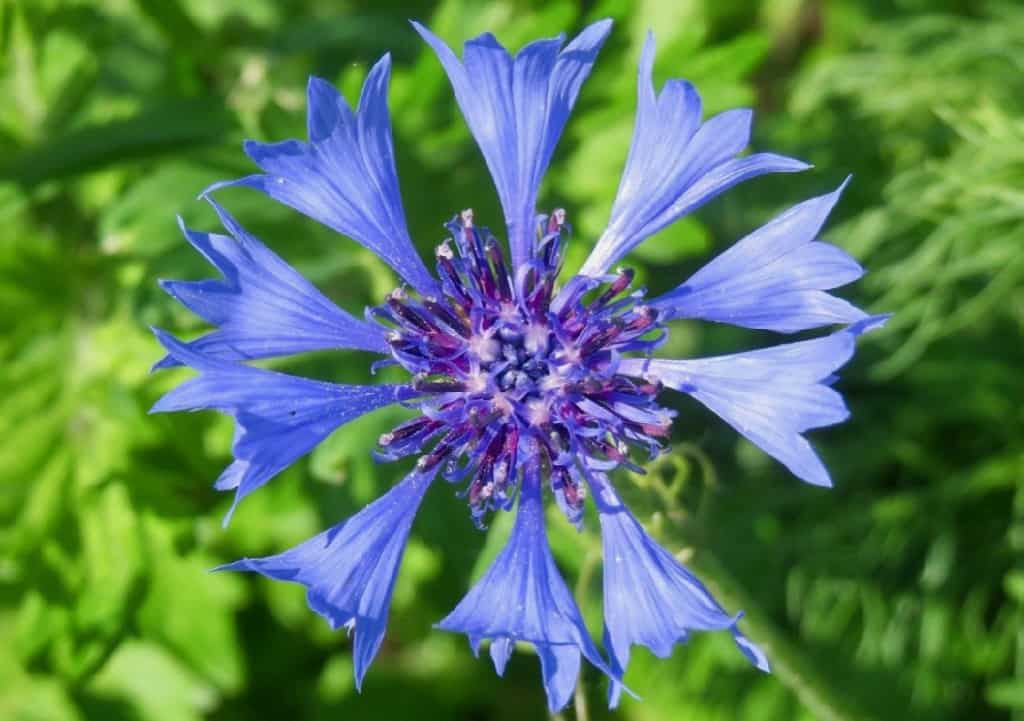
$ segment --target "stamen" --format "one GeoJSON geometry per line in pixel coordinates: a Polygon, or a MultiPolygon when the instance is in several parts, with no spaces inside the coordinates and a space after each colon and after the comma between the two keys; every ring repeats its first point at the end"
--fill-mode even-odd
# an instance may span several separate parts
{"type": "Polygon", "coordinates": [[[551,212],[548,222],[548,233],[555,233],[564,225],[566,217],[566,211],[562,208],[557,208],[551,212]]]}
{"type": "Polygon", "coordinates": [[[435,257],[438,259],[442,259],[450,260],[454,258],[454,253],[451,248],[447,239],[445,239],[442,243],[435,248],[435,257]]]}
{"type": "Polygon", "coordinates": [[[629,458],[630,446],[655,454],[660,452],[674,416],[653,401],[661,387],[655,380],[633,380],[616,374],[617,356],[626,351],[650,352],[664,335],[657,311],[642,302],[644,290],[630,290],[636,274],[623,268],[607,281],[579,277],[571,279],[555,301],[554,291],[567,231],[565,210],[557,207],[537,229],[540,236],[533,258],[512,277],[499,243],[485,228],[477,229],[472,209],[465,209],[446,224],[452,236],[434,248],[441,291],[436,296],[412,297],[405,288],[398,288],[366,316],[384,326],[393,361],[409,371],[422,415],[379,436],[377,459],[392,460],[420,452],[417,468],[424,472],[444,463],[443,477],[453,483],[469,479],[463,491],[478,526],[488,512],[510,507],[523,472],[519,459],[521,438],[530,438],[528,463],[543,463],[559,505],[574,523],[580,523],[586,491],[582,478],[587,469],[610,470],[618,465],[641,471],[629,458]]]}

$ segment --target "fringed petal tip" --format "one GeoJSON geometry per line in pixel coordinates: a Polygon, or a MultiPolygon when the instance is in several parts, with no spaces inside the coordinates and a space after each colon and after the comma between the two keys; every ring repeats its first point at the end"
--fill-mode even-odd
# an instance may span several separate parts
{"type": "MultiPolygon", "coordinates": [[[[197,370],[201,370],[218,366],[218,360],[197,352],[190,348],[188,344],[178,339],[170,333],[154,325],[150,325],[149,329],[165,351],[165,356],[153,364],[150,369],[150,373],[163,369],[173,367],[187,366],[197,370]]],[[[149,410],[149,414],[182,410],[182,408],[171,407],[166,400],[172,394],[167,394],[156,402],[149,410]]]]}
{"type": "Polygon", "coordinates": [[[525,266],[532,253],[537,195],[541,182],[583,83],[588,76],[612,24],[609,19],[591,24],[563,48],[564,35],[536,41],[522,48],[514,57],[488,32],[465,42],[461,59],[438,37],[420,23],[411,20],[412,26],[435,53],[446,72],[463,115],[483,155],[494,182],[505,215],[513,269],[525,266]]]}
{"type": "Polygon", "coordinates": [[[550,709],[554,712],[569,704],[579,671],[581,656],[619,683],[621,679],[599,654],[590,637],[574,599],[555,565],[545,534],[539,470],[534,463],[526,468],[519,495],[519,506],[513,530],[508,542],[485,573],[447,617],[437,624],[439,629],[467,635],[475,653],[483,639],[490,639],[492,660],[498,673],[503,673],[514,643],[520,641],[533,644],[539,658],[550,709]]]}
{"type": "Polygon", "coordinates": [[[407,385],[381,385],[371,386],[332,384],[293,376],[214,357],[194,349],[195,342],[186,344],[155,327],[153,333],[175,361],[199,371],[199,375],[189,379],[171,390],[155,403],[150,412],[214,409],[233,417],[237,426],[232,451],[235,458],[214,485],[219,490],[235,490],[235,501],[225,520],[225,524],[240,500],[263,485],[311,450],[338,427],[366,413],[416,395],[407,385]]]}
{"type": "MultiPolygon", "coordinates": [[[[150,366],[149,373],[151,374],[164,369],[179,366],[180,362],[175,359],[170,353],[165,353],[165,355],[150,366]]],[[[154,335],[159,342],[161,333],[166,333],[155,326],[149,326],[149,329],[154,335]]],[[[159,278],[158,283],[166,292],[165,281],[159,278]]],[[[159,412],[150,409],[149,413],[159,412]]]]}
{"type": "Polygon", "coordinates": [[[893,317],[894,313],[885,313],[870,316],[850,325],[846,330],[856,336],[876,330],[885,326],[889,320],[893,317]]]}
{"type": "MultiPolygon", "coordinates": [[[[594,472],[588,478],[595,499],[599,499],[598,510],[601,524],[604,565],[604,639],[613,670],[621,678],[629,664],[632,645],[644,646],[657,657],[668,657],[676,645],[686,641],[692,632],[730,630],[740,650],[758,669],[767,670],[767,660],[763,653],[738,630],[737,624],[742,614],[731,615],[722,608],[703,584],[667,550],[654,541],[624,505],[604,474],[594,472]]],[[[618,704],[622,689],[614,680],[609,689],[609,705],[614,708],[618,704]]]]}
{"type": "MultiPolygon", "coordinates": [[[[551,713],[557,713],[566,707],[572,700],[581,670],[581,656],[591,659],[574,644],[553,644],[526,642],[532,645],[540,663],[543,682],[548,702],[548,708],[551,713]]],[[[499,637],[491,640],[488,651],[498,677],[503,677],[517,640],[507,637],[499,637]]],[[[616,698],[623,692],[638,700],[641,698],[624,684],[620,675],[615,673],[610,667],[599,667],[609,678],[610,683],[616,690],[616,698]]],[[[470,640],[470,645],[475,656],[479,657],[479,649],[482,642],[470,640]]]]}
{"type": "Polygon", "coordinates": [[[703,122],[701,98],[692,85],[684,81],[671,80],[657,93],[652,80],[655,50],[653,34],[649,33],[642,51],[638,73],[638,103],[635,129],[608,226],[581,269],[582,275],[599,275],[644,240],[738,183],[768,173],[800,172],[812,166],[801,161],[769,153],[738,157],[749,142],[752,111],[748,109],[727,110],[703,122]]]}
{"type": "Polygon", "coordinates": [[[867,318],[867,314],[843,299],[830,295],[827,291],[855,281],[863,275],[863,268],[840,248],[816,240],[825,222],[849,180],[849,176],[837,190],[794,206],[744,238],[715,258],[675,289],[651,302],[661,313],[663,319],[696,318],[751,328],[790,333],[828,325],[855,323],[867,318]]]}
{"type": "Polygon", "coordinates": [[[414,473],[349,519],[282,553],[262,558],[245,558],[219,566],[213,570],[254,572],[273,579],[298,583],[306,587],[308,606],[327,621],[333,629],[348,628],[354,636],[354,673],[356,685],[359,690],[384,637],[388,612],[396,577],[414,518],[433,476],[414,473]]]}
{"type": "Polygon", "coordinates": [[[735,624],[730,628],[735,643],[739,649],[755,668],[764,673],[771,673],[770,663],[767,656],[761,648],[742,633],[735,624]]]}
{"type": "Polygon", "coordinates": [[[621,701],[622,694],[624,693],[636,701],[642,701],[643,697],[632,690],[620,680],[613,678],[609,678],[609,682],[607,694],[608,704],[609,711],[617,709],[621,701]]]}
{"type": "Polygon", "coordinates": [[[504,676],[505,669],[513,651],[514,647],[514,642],[509,638],[497,638],[490,644],[489,653],[494,665],[496,674],[500,677],[504,676]]]}
{"type": "Polygon", "coordinates": [[[825,337],[774,346],[761,350],[709,358],[680,360],[646,359],[623,359],[619,368],[623,374],[659,381],[668,387],[693,396],[750,441],[778,460],[800,479],[813,485],[831,487],[832,481],[826,468],[803,434],[809,430],[841,423],[849,417],[849,411],[841,395],[830,387],[836,371],[853,357],[856,336],[883,326],[890,315],[868,316],[825,337]]]}
{"type": "MultiPolygon", "coordinates": [[[[295,354],[309,351],[335,349],[354,349],[380,353],[389,352],[380,325],[359,320],[339,308],[289,265],[252,235],[212,197],[204,195],[230,236],[191,230],[179,223],[186,240],[220,273],[221,278],[197,281],[161,280],[160,285],[171,297],[213,326],[214,330],[189,343],[190,347],[205,354],[229,360],[246,360],[295,354]]],[[[155,367],[160,368],[178,365],[173,358],[163,358],[155,367]]]]}
{"type": "Polygon", "coordinates": [[[354,240],[373,252],[422,293],[433,293],[438,285],[418,254],[408,232],[396,173],[387,95],[391,63],[390,56],[385,54],[368,72],[355,113],[333,84],[312,76],[307,85],[307,143],[293,139],[269,144],[248,140],[242,145],[246,153],[264,173],[213,183],[199,195],[205,198],[221,188],[238,185],[255,189],[354,240]]]}

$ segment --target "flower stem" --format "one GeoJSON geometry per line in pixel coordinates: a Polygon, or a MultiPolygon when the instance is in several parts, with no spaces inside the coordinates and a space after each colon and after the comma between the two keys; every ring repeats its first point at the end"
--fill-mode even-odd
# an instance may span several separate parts
{"type": "Polygon", "coordinates": [[[582,667],[577,683],[574,694],[574,702],[576,721],[589,721],[589,716],[583,679],[582,667]]]}
{"type": "Polygon", "coordinates": [[[802,655],[797,647],[761,612],[753,598],[744,592],[721,562],[704,548],[689,559],[688,564],[709,587],[714,595],[728,608],[743,608],[745,612],[742,623],[748,636],[764,648],[772,665],[772,672],[792,691],[818,721],[874,721],[874,718],[845,698],[833,688],[814,666],[814,662],[802,655]]]}
{"type": "MultiPolygon", "coordinates": [[[[576,601],[582,609],[591,580],[601,558],[600,549],[592,544],[587,547],[586,553],[581,563],[575,590],[576,601]]],[[[582,664],[574,692],[574,704],[576,721],[589,721],[589,716],[586,698],[584,678],[584,667],[582,664]]]]}

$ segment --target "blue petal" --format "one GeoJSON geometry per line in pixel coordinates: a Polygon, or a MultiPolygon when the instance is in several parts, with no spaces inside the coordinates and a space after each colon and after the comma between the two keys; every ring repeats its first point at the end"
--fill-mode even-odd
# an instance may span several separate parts
{"type": "MultiPolygon", "coordinates": [[[[292,354],[315,350],[348,348],[387,353],[388,349],[380,327],[355,318],[332,303],[294,269],[245,230],[225,209],[210,198],[211,204],[232,237],[193,231],[181,226],[186,239],[223,275],[224,280],[186,281],[163,280],[160,284],[165,291],[217,329],[188,344],[190,348],[203,354],[227,360],[244,360],[292,354]]],[[[176,359],[168,354],[153,369],[180,365],[176,359]]]]}
{"type": "Polygon", "coordinates": [[[338,427],[368,412],[415,395],[407,385],[358,386],[327,383],[284,374],[202,355],[160,330],[154,330],[159,340],[176,361],[200,371],[200,375],[183,383],[158,400],[150,412],[215,409],[234,417],[237,425],[233,447],[234,462],[223,472],[214,485],[219,490],[236,489],[235,500],[225,519],[226,524],[240,500],[310,451],[338,427]]]}
{"type": "Polygon", "coordinates": [[[802,434],[806,430],[840,423],[848,417],[848,411],[840,394],[829,387],[834,372],[853,356],[856,335],[882,325],[889,316],[868,317],[827,337],[781,345],[756,351],[693,360],[625,359],[620,364],[620,373],[658,380],[668,387],[690,394],[714,412],[745,437],[782,463],[797,477],[813,485],[832,486],[827,470],[802,434]]]}
{"type": "Polygon", "coordinates": [[[540,658],[549,707],[554,712],[564,707],[571,698],[578,674],[581,653],[595,666],[611,676],[611,670],[598,653],[586,629],[579,610],[556,566],[546,539],[538,464],[526,464],[516,521],[509,541],[487,571],[452,612],[437,625],[440,629],[467,634],[474,649],[486,638],[501,646],[492,652],[497,670],[501,672],[513,641],[525,641],[534,645],[540,658]]]}
{"type": "Polygon", "coordinates": [[[775,218],[728,249],[675,289],[651,302],[661,313],[661,319],[696,318],[788,333],[836,323],[851,323],[865,318],[866,314],[846,301],[830,295],[826,291],[854,281],[864,272],[854,259],[837,247],[814,241],[845,185],[845,181],[835,192],[802,202],[775,218]]]}
{"type": "MultiPolygon", "coordinates": [[[[645,646],[653,653],[662,658],[669,656],[675,644],[686,641],[690,631],[730,629],[741,651],[761,670],[769,671],[765,655],[736,628],[740,615],[731,616],[721,607],[699,580],[677,561],[675,557],[651,538],[623,504],[603,474],[591,473],[589,478],[600,517],[604,563],[604,598],[605,642],[614,672],[625,674],[633,644],[645,646]]],[[[617,707],[622,687],[613,681],[609,690],[609,703],[612,708],[617,707]]]]}
{"type": "Polygon", "coordinates": [[[436,283],[416,251],[408,232],[397,179],[387,104],[387,86],[390,70],[390,55],[385,55],[371,70],[365,81],[356,114],[352,112],[343,96],[325,80],[310,78],[308,89],[308,143],[292,140],[270,144],[246,141],[245,151],[265,173],[211,185],[204,194],[225,186],[240,185],[254,188],[355,240],[377,254],[418,291],[429,294],[436,292],[436,283]]]}
{"type": "Polygon", "coordinates": [[[413,22],[414,27],[435,52],[446,71],[463,114],[483,154],[494,181],[504,211],[514,268],[521,267],[530,257],[533,244],[537,194],[541,181],[579,92],[611,27],[611,20],[602,20],[587,27],[559,53],[564,36],[534,42],[523,48],[514,58],[488,32],[466,43],[462,63],[442,41],[419,23],[413,22]]]}
{"type": "Polygon", "coordinates": [[[656,94],[652,80],[655,48],[653,34],[648,34],[639,65],[637,120],[631,145],[608,226],[581,270],[581,275],[600,276],[629,251],[647,238],[739,182],[770,172],[796,172],[810,167],[800,161],[768,153],[735,158],[749,143],[751,116],[750,110],[730,110],[713,117],[701,126],[701,100],[693,86],[682,80],[669,80],[660,94],[656,94]]]}
{"type": "Polygon", "coordinates": [[[508,661],[514,649],[514,642],[508,638],[497,638],[492,641],[489,651],[498,676],[503,676],[508,661]]]}
{"type": "Polygon", "coordinates": [[[354,670],[357,689],[361,689],[362,681],[382,642],[395,580],[414,517],[432,477],[413,473],[378,499],[347,520],[295,547],[277,555],[260,558],[247,558],[222,566],[216,570],[252,571],[274,579],[300,583],[307,588],[307,601],[311,609],[326,618],[334,630],[345,625],[354,635],[354,670]]]}
{"type": "Polygon", "coordinates": [[[539,658],[550,710],[555,712],[565,707],[572,698],[578,680],[580,669],[580,653],[578,649],[569,645],[537,645],[536,650],[539,658]]]}

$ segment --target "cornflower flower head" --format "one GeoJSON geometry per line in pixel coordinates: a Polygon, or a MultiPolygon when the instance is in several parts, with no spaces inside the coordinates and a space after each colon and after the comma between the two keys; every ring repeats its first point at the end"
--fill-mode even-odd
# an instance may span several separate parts
{"type": "Polygon", "coordinates": [[[505,217],[507,248],[467,210],[455,212],[434,255],[435,274],[420,260],[407,229],[397,181],[386,95],[391,60],[386,55],[370,70],[355,111],[326,81],[309,80],[307,142],[245,143],[245,150],[263,172],[212,186],[204,192],[229,236],[182,229],[188,241],[222,273],[222,280],[162,282],[167,292],[216,328],[188,344],[156,330],[168,354],[155,367],[188,365],[199,373],[158,400],[154,412],[214,408],[235,418],[234,460],[214,484],[240,501],[312,449],[338,427],[369,411],[397,402],[417,415],[379,437],[374,455],[381,461],[418,457],[407,477],[349,519],[288,551],[223,566],[304,585],[310,608],[354,635],[354,670],[358,687],[380,646],[397,571],[419,504],[437,478],[457,486],[478,526],[493,512],[516,509],[508,545],[439,627],[466,635],[475,653],[486,639],[497,672],[501,675],[517,641],[535,647],[552,711],[569,703],[583,657],[610,677],[609,704],[618,704],[632,645],[642,645],[662,657],[696,630],[727,630],[757,669],[768,670],[766,657],[693,574],[652,539],[624,504],[609,475],[619,466],[642,472],[637,456],[664,454],[674,413],[658,403],[665,389],[692,396],[807,483],[828,486],[830,476],[802,433],[848,417],[833,374],[852,357],[856,335],[883,322],[826,291],[857,279],[864,271],[847,253],[815,239],[843,188],[796,205],[747,236],[667,294],[648,299],[629,269],[611,269],[632,248],[733,185],[762,174],[805,170],[801,161],[769,153],[739,156],[749,141],[751,111],[729,110],[702,122],[701,98],[685,80],[670,80],[659,93],[652,85],[654,37],[648,36],[640,61],[637,124],[609,222],[577,276],[559,279],[570,231],[563,208],[537,214],[537,191],[560,134],[612,24],[607,20],[592,24],[565,46],[564,36],[532,42],[513,56],[488,33],[467,42],[461,60],[423,25],[412,24],[438,56],[493,178],[505,217]],[[362,244],[390,265],[405,282],[359,320],[335,305],[244,228],[210,196],[228,184],[252,187],[362,244]],[[580,526],[587,498],[596,505],[603,538],[604,656],[594,643],[547,544],[543,496],[550,495],[571,522],[580,526]],[[707,359],[654,358],[675,319],[700,319],[786,333],[833,325],[846,327],[823,337],[707,359]],[[320,382],[248,365],[244,361],[324,349],[357,349],[381,354],[374,366],[398,364],[410,374],[406,383],[365,386],[320,382]]]}

